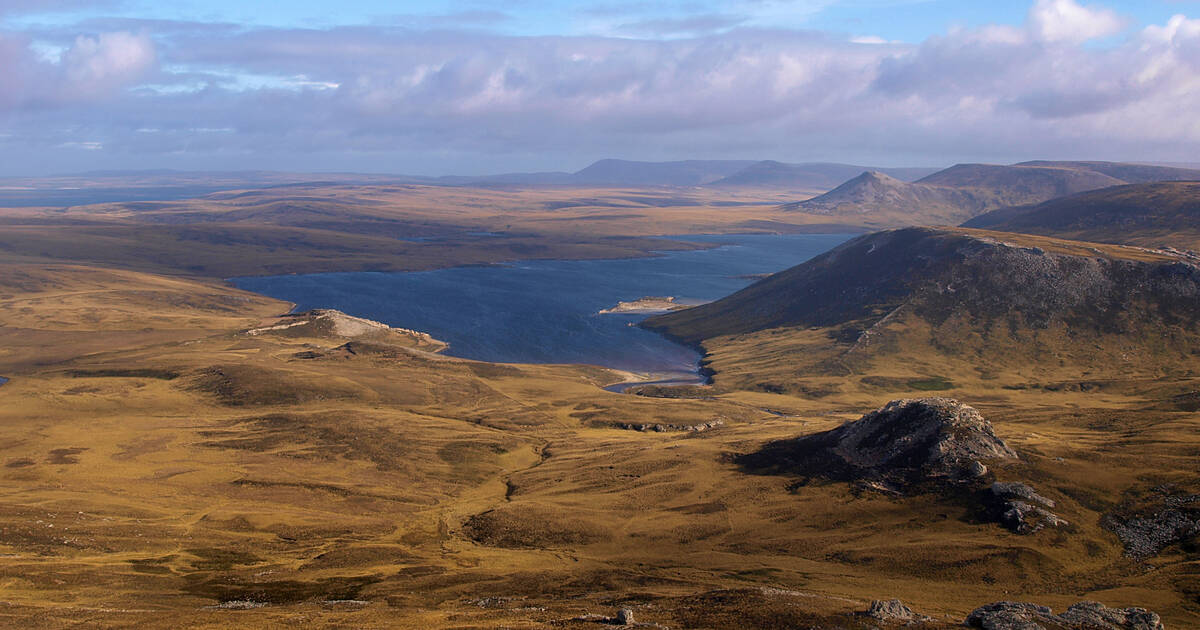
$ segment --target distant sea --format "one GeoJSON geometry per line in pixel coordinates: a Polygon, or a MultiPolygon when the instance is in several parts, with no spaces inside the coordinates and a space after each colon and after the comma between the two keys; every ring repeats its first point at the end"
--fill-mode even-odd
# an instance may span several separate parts
{"type": "Polygon", "coordinates": [[[585,363],[639,372],[681,374],[695,371],[699,357],[695,351],[635,326],[646,314],[597,314],[600,310],[645,296],[674,296],[683,303],[713,301],[748,285],[758,276],[786,269],[826,251],[853,236],[842,234],[803,234],[799,235],[695,235],[672,237],[681,240],[719,244],[713,249],[663,253],[655,257],[629,259],[528,261],[487,267],[463,267],[417,272],[356,272],[233,278],[231,282],[240,288],[298,304],[297,309],[330,308],[395,326],[419,330],[450,344],[448,355],[495,362],[534,363],[585,363]]]}

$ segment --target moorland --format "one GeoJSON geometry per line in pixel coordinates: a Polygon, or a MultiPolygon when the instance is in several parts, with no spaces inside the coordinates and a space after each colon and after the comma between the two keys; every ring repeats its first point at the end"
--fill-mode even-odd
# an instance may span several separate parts
{"type": "MultiPolygon", "coordinates": [[[[598,181],[381,182],[343,181],[223,190],[197,198],[15,207],[0,211],[0,375],[12,379],[0,386],[0,619],[21,627],[261,627],[265,626],[595,628],[617,623],[622,608],[641,623],[677,628],[889,627],[905,623],[862,615],[874,600],[899,599],[921,616],[914,627],[957,628],[979,606],[1007,599],[1064,610],[1079,601],[1149,609],[1171,629],[1200,623],[1200,475],[1200,268],[1189,248],[1198,191],[1188,170],[1099,163],[1049,163],[860,175],[818,185],[797,165],[683,163],[663,170],[684,180],[598,181]],[[654,317],[644,324],[703,350],[711,385],[604,390],[630,375],[592,366],[482,363],[448,356],[436,338],[333,312],[288,313],[292,305],[230,287],[227,276],[359,270],[403,271],[534,258],[627,257],[704,244],[655,237],[696,233],[806,230],[865,234],[807,263],[773,275],[719,301],[654,317]],[[924,403],[964,447],[976,436],[989,446],[950,470],[911,457],[876,460],[841,450],[848,424],[895,400],[933,397],[961,401],[924,403]]],[[[1086,627],[1047,613],[1041,627],[1086,627]]],[[[889,449],[903,432],[872,445],[889,449]]],[[[598,169],[616,179],[622,164],[598,169]]]]}

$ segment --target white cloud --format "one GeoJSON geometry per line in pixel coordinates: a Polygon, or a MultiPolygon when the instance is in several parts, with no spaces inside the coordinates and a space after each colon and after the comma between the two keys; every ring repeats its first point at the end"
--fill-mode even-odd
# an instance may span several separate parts
{"type": "Polygon", "coordinates": [[[66,79],[65,89],[73,93],[84,95],[104,94],[117,88],[132,84],[144,76],[157,63],[154,43],[146,34],[136,35],[126,32],[113,32],[93,36],[78,36],[71,47],[63,55],[61,63],[66,79]]]}
{"type": "Polygon", "coordinates": [[[1094,9],[1080,5],[1073,0],[1037,0],[1029,12],[1028,23],[1032,31],[1040,40],[1048,42],[1080,43],[1117,34],[1125,28],[1125,21],[1113,11],[1101,8],[1094,9]]]}

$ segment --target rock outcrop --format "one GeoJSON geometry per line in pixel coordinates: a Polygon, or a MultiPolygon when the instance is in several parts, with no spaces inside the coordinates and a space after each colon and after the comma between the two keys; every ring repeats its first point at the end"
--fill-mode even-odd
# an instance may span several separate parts
{"type": "Polygon", "coordinates": [[[984,630],[1047,630],[1051,629],[1090,630],[1165,630],[1159,615],[1141,608],[1111,609],[1097,602],[1084,601],[1074,604],[1060,615],[1055,615],[1050,607],[1027,603],[1002,601],[981,606],[968,615],[965,621],[967,626],[984,630]]]}
{"type": "Polygon", "coordinates": [[[1039,494],[1029,485],[1019,482],[995,482],[988,489],[988,503],[994,519],[1012,531],[1019,534],[1030,534],[1035,533],[1047,527],[1055,527],[1067,525],[1067,521],[1047,509],[1055,507],[1055,502],[1039,494]]]}
{"type": "Polygon", "coordinates": [[[985,460],[1013,460],[1018,455],[994,433],[990,423],[973,408],[950,398],[896,399],[882,408],[832,430],[791,440],[769,444],[760,451],[741,457],[741,463],[750,468],[779,470],[843,480],[861,480],[881,482],[900,487],[927,482],[951,482],[975,479],[980,468],[977,464],[985,460]]]}
{"type": "Polygon", "coordinates": [[[871,602],[868,608],[863,614],[866,616],[879,621],[890,622],[910,622],[915,620],[919,617],[914,612],[899,599],[892,599],[890,600],[875,600],[871,602]]]}

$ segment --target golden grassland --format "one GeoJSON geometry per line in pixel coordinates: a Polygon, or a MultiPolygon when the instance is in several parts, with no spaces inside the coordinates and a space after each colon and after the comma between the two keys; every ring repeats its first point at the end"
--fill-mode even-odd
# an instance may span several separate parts
{"type": "Polygon", "coordinates": [[[631,606],[640,620],[678,628],[862,626],[851,614],[878,598],[899,597],[944,628],[980,604],[1007,598],[1063,607],[1081,599],[1156,610],[1172,628],[1200,623],[1200,564],[1192,547],[1170,547],[1147,564],[1126,559],[1116,538],[1099,524],[1103,514],[1137,492],[1169,482],[1196,492],[1200,416],[1171,402],[1199,388],[1194,357],[1133,356],[1115,344],[1089,356],[1068,342],[1046,344],[1047,359],[1034,365],[1001,357],[987,370],[968,352],[931,351],[919,321],[897,321],[890,352],[873,354],[836,373],[823,368],[846,349],[829,341],[837,331],[778,329],[706,341],[717,382],[690,398],[655,398],[605,392],[626,375],[587,366],[499,365],[443,357],[402,334],[362,339],[243,332],[274,323],[289,305],[207,281],[90,266],[0,264],[0,374],[13,380],[0,387],[0,620],[21,627],[252,627],[312,624],[357,627],[598,627],[584,616],[631,606]],[[932,393],[954,396],[979,408],[1023,458],[995,468],[997,478],[1027,481],[1055,501],[1070,526],[1020,537],[980,518],[976,505],[958,496],[879,494],[849,485],[746,472],[733,459],[769,441],[834,427],[894,398],[932,393]],[[640,432],[615,428],[625,423],[696,424],[724,422],[703,432],[640,432]]]}

